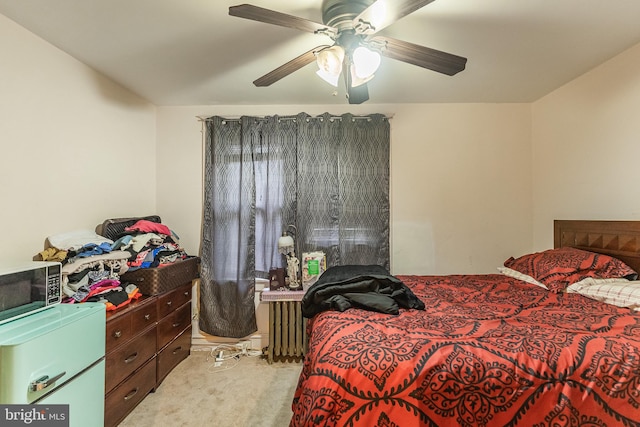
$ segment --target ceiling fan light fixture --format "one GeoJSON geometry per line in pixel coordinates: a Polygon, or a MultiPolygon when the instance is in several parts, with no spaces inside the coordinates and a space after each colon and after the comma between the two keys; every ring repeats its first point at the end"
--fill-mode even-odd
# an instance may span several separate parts
{"type": "Polygon", "coordinates": [[[352,57],[354,67],[353,68],[356,76],[360,79],[370,79],[372,77],[379,67],[381,62],[381,55],[377,52],[369,49],[363,46],[359,46],[354,51],[352,57]]]}
{"type": "Polygon", "coordinates": [[[322,0],[322,24],[299,17],[248,4],[243,4],[229,7],[229,14],[238,17],[299,30],[328,37],[334,41],[334,46],[322,45],[305,52],[264,75],[253,82],[255,86],[263,87],[268,86],[309,64],[316,61],[319,68],[318,75],[336,88],[341,75],[346,87],[349,104],[359,104],[369,99],[367,81],[372,79],[380,63],[380,55],[451,76],[463,71],[466,66],[467,58],[462,57],[404,41],[376,35],[380,31],[405,16],[434,1],[427,0],[322,0]]]}
{"type": "Polygon", "coordinates": [[[351,64],[350,71],[350,77],[351,75],[350,83],[351,87],[355,88],[356,87],[360,86],[370,81],[374,78],[375,74],[371,74],[368,76],[364,77],[364,78],[359,76],[356,72],[356,68],[355,64],[351,64]]]}
{"type": "Polygon", "coordinates": [[[328,48],[323,49],[316,54],[316,61],[319,68],[316,74],[324,80],[334,86],[338,86],[338,80],[342,70],[342,65],[345,55],[344,49],[340,45],[335,45],[328,48]]]}
{"type": "Polygon", "coordinates": [[[330,74],[321,69],[320,69],[316,71],[316,74],[326,82],[330,84],[335,87],[337,87],[340,74],[334,75],[336,74],[330,74]]]}

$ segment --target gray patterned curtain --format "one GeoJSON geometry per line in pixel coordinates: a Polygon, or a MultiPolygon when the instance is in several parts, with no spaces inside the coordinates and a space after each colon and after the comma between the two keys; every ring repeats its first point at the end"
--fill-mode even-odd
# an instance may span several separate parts
{"type": "Polygon", "coordinates": [[[296,226],[297,232],[295,238],[300,252],[322,251],[326,253],[328,266],[351,264],[379,264],[389,269],[389,120],[382,115],[355,116],[348,114],[333,116],[327,113],[314,117],[301,113],[295,116],[243,117],[239,119],[227,119],[216,116],[206,120],[205,171],[199,328],[211,335],[240,338],[257,331],[254,304],[254,286],[256,276],[266,278],[270,268],[284,266],[284,259],[277,251],[277,239],[290,223],[296,226]]]}

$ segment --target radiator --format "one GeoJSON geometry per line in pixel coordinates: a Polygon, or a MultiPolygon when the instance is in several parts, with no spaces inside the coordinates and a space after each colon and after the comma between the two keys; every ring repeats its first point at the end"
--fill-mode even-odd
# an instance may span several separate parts
{"type": "Polygon", "coordinates": [[[304,355],[307,347],[306,324],[306,319],[302,316],[301,305],[301,301],[284,300],[286,301],[269,301],[269,345],[267,351],[268,362],[271,363],[275,360],[282,360],[291,359],[300,360],[304,355]]]}

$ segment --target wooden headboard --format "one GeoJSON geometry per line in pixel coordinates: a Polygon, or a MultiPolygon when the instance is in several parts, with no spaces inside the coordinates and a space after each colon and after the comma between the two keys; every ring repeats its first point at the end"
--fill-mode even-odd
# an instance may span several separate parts
{"type": "Polygon", "coordinates": [[[554,220],[554,247],[573,247],[594,252],[606,254],[620,259],[636,271],[640,273],[640,221],[579,220],[554,220]]]}

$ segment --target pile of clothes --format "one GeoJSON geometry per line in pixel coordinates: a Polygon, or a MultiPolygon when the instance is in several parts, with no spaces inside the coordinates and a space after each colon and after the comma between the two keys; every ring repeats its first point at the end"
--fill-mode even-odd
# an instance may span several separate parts
{"type": "Polygon", "coordinates": [[[106,304],[107,310],[116,310],[143,296],[135,284],[121,282],[120,278],[125,272],[141,268],[156,267],[187,258],[187,254],[179,245],[178,236],[165,225],[145,220],[141,220],[126,228],[123,234],[114,241],[89,230],[80,230],[49,236],[47,240],[47,248],[38,254],[36,258],[45,261],[57,261],[62,263],[62,281],[63,303],[102,302],[106,304]]]}
{"type": "Polygon", "coordinates": [[[124,232],[114,243],[112,248],[127,251],[130,255],[127,262],[128,271],[132,271],[140,268],[153,268],[187,258],[187,253],[179,246],[179,238],[170,228],[163,224],[145,220],[138,220],[134,225],[124,228],[124,232]]]}

